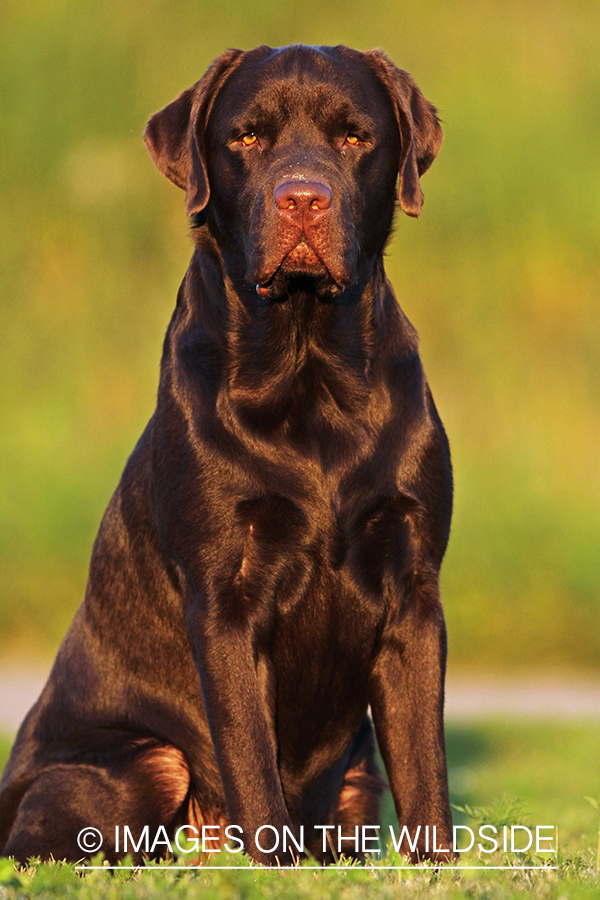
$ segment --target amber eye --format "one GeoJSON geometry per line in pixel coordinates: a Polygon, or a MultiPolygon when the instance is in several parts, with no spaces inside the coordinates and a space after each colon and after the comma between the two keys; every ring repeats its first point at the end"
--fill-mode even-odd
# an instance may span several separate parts
{"type": "Polygon", "coordinates": [[[257,136],[253,133],[247,133],[241,137],[241,142],[244,146],[248,147],[254,145],[257,141],[257,136]]]}
{"type": "Polygon", "coordinates": [[[346,143],[350,144],[351,145],[356,145],[362,142],[360,140],[356,135],[351,134],[346,137],[346,143]]]}

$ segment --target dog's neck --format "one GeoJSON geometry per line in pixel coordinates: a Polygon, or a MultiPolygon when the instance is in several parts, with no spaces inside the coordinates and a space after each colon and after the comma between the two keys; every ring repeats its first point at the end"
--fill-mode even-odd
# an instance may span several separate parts
{"type": "Polygon", "coordinates": [[[323,447],[336,440],[340,446],[342,430],[353,445],[365,439],[365,430],[369,431],[374,402],[373,361],[377,354],[385,279],[381,261],[363,270],[361,281],[335,298],[321,298],[309,290],[297,290],[281,301],[264,301],[249,284],[233,283],[214,244],[205,243],[196,250],[180,292],[178,304],[167,338],[166,357],[176,344],[189,361],[189,368],[197,373],[196,386],[215,407],[230,430],[239,422],[241,431],[254,433],[261,440],[285,433],[294,443],[310,442],[323,447]],[[354,435],[348,434],[348,421],[355,422],[354,435]]]}
{"type": "Polygon", "coordinates": [[[297,290],[278,302],[262,302],[251,289],[236,291],[228,284],[230,311],[228,389],[232,402],[244,417],[254,419],[256,427],[272,430],[286,420],[289,429],[294,421],[300,431],[310,424],[311,430],[322,420],[332,426],[339,414],[358,414],[368,401],[370,392],[369,376],[374,340],[372,315],[374,288],[372,282],[362,291],[333,300],[322,299],[311,290],[297,290]]]}

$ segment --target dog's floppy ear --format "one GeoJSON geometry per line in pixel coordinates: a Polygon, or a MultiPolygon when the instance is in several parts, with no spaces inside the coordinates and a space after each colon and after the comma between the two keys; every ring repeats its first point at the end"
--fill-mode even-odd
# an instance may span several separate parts
{"type": "Polygon", "coordinates": [[[144,143],[156,167],[171,181],[186,192],[186,212],[189,217],[200,213],[208,203],[210,193],[204,148],[204,131],[213,100],[222,84],[243,54],[242,50],[230,49],[217,58],[198,82],[149,119],[144,134],[144,143]]]}
{"type": "Polygon", "coordinates": [[[384,53],[377,49],[364,54],[371,60],[376,72],[387,88],[395,106],[401,137],[401,150],[399,164],[399,199],[402,210],[410,216],[419,216],[423,205],[423,193],[420,186],[419,178],[429,167],[435,158],[441,146],[443,135],[439,122],[436,108],[426,100],[408,73],[398,69],[384,53]]]}

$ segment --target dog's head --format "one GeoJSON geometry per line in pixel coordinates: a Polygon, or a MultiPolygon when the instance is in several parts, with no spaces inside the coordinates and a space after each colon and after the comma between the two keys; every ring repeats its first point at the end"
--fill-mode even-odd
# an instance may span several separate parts
{"type": "Polygon", "coordinates": [[[233,277],[254,285],[261,296],[279,300],[297,284],[323,295],[334,295],[358,280],[361,271],[381,253],[390,230],[396,196],[404,213],[418,217],[424,202],[419,180],[436,156],[443,137],[434,106],[427,102],[410,77],[379,51],[361,52],[344,47],[310,47],[298,45],[280,49],[263,46],[248,52],[231,49],[215,60],[202,79],[149,120],[144,137],[147,149],[160,171],[186,192],[186,212],[200,224],[206,222],[220,246],[233,277]]]}

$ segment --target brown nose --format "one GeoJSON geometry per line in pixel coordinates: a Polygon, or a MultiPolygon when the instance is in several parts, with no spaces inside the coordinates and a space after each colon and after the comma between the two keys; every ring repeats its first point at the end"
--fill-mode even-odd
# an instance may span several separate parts
{"type": "Polygon", "coordinates": [[[320,182],[310,182],[295,180],[289,180],[278,185],[274,192],[274,203],[279,213],[285,217],[294,220],[298,225],[307,224],[314,224],[325,215],[331,206],[332,198],[332,192],[328,185],[320,182]]]}

